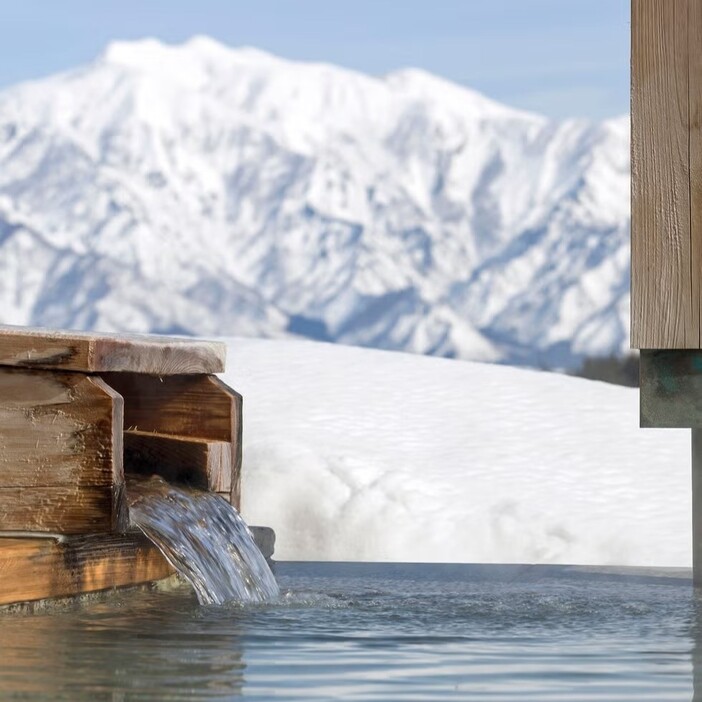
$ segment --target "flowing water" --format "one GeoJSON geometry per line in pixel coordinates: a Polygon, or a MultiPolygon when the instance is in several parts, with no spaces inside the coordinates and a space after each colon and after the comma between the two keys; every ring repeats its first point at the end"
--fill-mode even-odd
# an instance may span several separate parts
{"type": "Polygon", "coordinates": [[[617,572],[560,567],[306,563],[278,563],[273,567],[283,594],[270,604],[201,606],[189,587],[168,592],[134,591],[31,615],[5,614],[0,621],[0,700],[140,701],[145,700],[267,700],[400,702],[441,700],[503,702],[702,701],[702,602],[695,597],[688,577],[661,577],[630,570],[617,572]]]}
{"type": "Polygon", "coordinates": [[[129,483],[130,519],[157,546],[171,564],[192,585],[201,604],[222,604],[226,602],[259,603],[271,600],[279,596],[279,588],[247,525],[235,509],[221,497],[213,493],[172,486],[156,476],[148,480],[129,483]]]}

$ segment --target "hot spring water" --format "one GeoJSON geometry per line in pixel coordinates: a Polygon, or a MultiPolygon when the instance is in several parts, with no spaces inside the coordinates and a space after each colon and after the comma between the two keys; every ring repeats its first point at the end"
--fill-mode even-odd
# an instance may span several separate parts
{"type": "Polygon", "coordinates": [[[283,595],[240,515],[218,495],[174,487],[157,477],[128,486],[132,519],[192,585],[201,604],[273,602],[266,606],[200,606],[187,587],[134,591],[26,616],[7,614],[0,628],[0,695],[1,699],[136,699],[203,700],[218,699],[311,701],[335,699],[392,702],[416,700],[491,700],[495,702],[615,701],[702,702],[702,607],[686,573],[560,566],[460,565],[384,563],[278,563],[276,571],[283,595]]]}
{"type": "Polygon", "coordinates": [[[279,597],[279,588],[247,525],[235,509],[222,498],[213,493],[172,486],[157,476],[148,480],[135,482],[129,486],[130,512],[132,522],[158,547],[169,562],[193,587],[201,604],[220,604],[234,600],[247,603],[260,603],[279,597]]]}

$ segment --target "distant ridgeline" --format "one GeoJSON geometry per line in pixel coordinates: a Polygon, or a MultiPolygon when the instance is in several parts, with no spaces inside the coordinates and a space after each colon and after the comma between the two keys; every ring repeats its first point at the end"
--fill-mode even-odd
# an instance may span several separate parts
{"type": "Polygon", "coordinates": [[[639,387],[639,356],[634,354],[627,355],[618,357],[614,356],[586,358],[580,367],[574,371],[574,375],[589,379],[602,381],[625,386],[634,387],[639,387]]]}
{"type": "Polygon", "coordinates": [[[262,336],[299,335],[345,343],[461,358],[576,370],[586,357],[621,356],[628,345],[629,265],[629,120],[556,122],[500,105],[468,89],[415,69],[376,78],[329,65],[290,62],[253,49],[230,49],[203,37],[175,47],[149,41],[111,44],[90,66],[0,92],[0,322],[89,329],[262,336]]]}

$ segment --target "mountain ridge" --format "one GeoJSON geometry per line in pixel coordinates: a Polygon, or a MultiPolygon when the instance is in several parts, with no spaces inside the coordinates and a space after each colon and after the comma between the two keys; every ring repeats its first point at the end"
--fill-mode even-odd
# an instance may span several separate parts
{"type": "Polygon", "coordinates": [[[231,49],[207,37],[197,37],[173,47],[154,40],[112,43],[91,65],[0,91],[0,299],[3,322],[121,331],[174,331],[182,333],[279,336],[298,334],[346,343],[445,356],[542,366],[573,367],[585,356],[624,352],[628,344],[628,121],[626,116],[598,123],[579,120],[555,121],[511,108],[418,69],[403,69],[378,78],[328,64],[288,61],[253,48],[231,49]]]}

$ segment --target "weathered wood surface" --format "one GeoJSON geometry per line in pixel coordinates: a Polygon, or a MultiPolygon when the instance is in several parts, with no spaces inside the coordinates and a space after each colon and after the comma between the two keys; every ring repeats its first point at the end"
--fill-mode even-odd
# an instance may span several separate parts
{"type": "Polygon", "coordinates": [[[700,89],[702,82],[700,65],[702,46],[698,42],[701,29],[697,25],[700,13],[699,0],[632,0],[632,145],[632,263],[631,342],[635,348],[700,348],[700,257],[702,253],[702,203],[699,199],[701,158],[699,132],[700,89]]]}
{"type": "Polygon", "coordinates": [[[108,373],[101,376],[108,384],[123,396],[125,401],[124,418],[124,430],[161,434],[226,442],[232,445],[231,468],[231,502],[238,507],[240,502],[241,445],[242,437],[242,397],[214,376],[167,376],[162,378],[132,373],[108,373]]]}
{"type": "Polygon", "coordinates": [[[698,0],[688,0],[689,89],[689,132],[690,220],[692,304],[693,321],[697,328],[697,342],[691,348],[702,348],[702,283],[699,279],[702,275],[702,2],[698,0]]]}
{"type": "Polygon", "coordinates": [[[150,335],[133,335],[63,331],[0,325],[0,365],[78,371],[89,373],[120,371],[161,375],[188,374],[206,374],[222,372],[225,366],[226,346],[218,342],[150,335]]]}
{"type": "Polygon", "coordinates": [[[702,350],[642,350],[640,357],[640,423],[642,427],[679,428],[687,428],[702,427],[702,350]]]}
{"type": "Polygon", "coordinates": [[[230,503],[241,511],[241,484],[242,462],[243,430],[243,400],[242,396],[216,377],[211,377],[211,382],[219,391],[223,395],[229,398],[230,406],[230,417],[232,452],[232,461],[230,499],[230,503]]]}
{"type": "Polygon", "coordinates": [[[124,483],[122,459],[122,397],[100,379],[82,374],[0,368],[0,529],[59,532],[68,534],[120,530],[126,526],[127,512],[123,496],[124,483]]]}
{"type": "Polygon", "coordinates": [[[123,488],[87,487],[54,487],[28,488],[13,487],[0,489],[0,530],[43,532],[66,534],[81,534],[102,532],[123,531],[127,525],[128,512],[124,502],[123,488]],[[115,504],[119,505],[119,510],[115,511],[115,504]]]}
{"type": "Polygon", "coordinates": [[[167,577],[174,572],[157,548],[140,533],[131,532],[123,535],[105,535],[74,537],[61,542],[46,538],[9,538],[0,536],[0,605],[73,595],[153,581],[167,577]]]}
{"type": "Polygon", "coordinates": [[[124,460],[125,470],[130,474],[135,473],[145,475],[158,474],[170,483],[180,483],[217,492],[230,492],[232,475],[232,446],[230,442],[129,430],[124,433],[124,460]]]}

